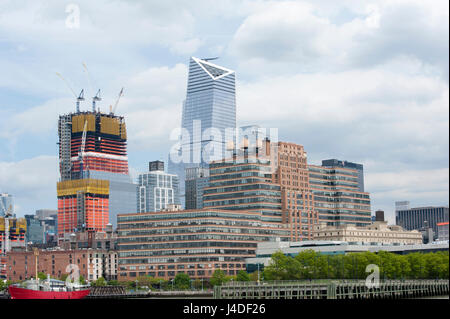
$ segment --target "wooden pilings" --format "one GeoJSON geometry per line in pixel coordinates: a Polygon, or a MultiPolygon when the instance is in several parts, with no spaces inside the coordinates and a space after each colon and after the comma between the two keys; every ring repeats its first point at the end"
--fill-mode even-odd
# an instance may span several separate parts
{"type": "Polygon", "coordinates": [[[215,287],[214,292],[214,298],[227,299],[396,299],[415,298],[445,295],[449,295],[449,280],[384,280],[374,287],[368,287],[365,281],[336,281],[331,281],[312,282],[292,281],[262,282],[235,282],[215,287]]]}

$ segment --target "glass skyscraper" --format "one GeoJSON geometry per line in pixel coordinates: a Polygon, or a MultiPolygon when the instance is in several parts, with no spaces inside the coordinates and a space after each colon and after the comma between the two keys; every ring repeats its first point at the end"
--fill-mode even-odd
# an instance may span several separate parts
{"type": "Polygon", "coordinates": [[[205,59],[191,57],[189,68],[186,99],[183,103],[182,118],[182,131],[178,149],[170,153],[168,171],[179,176],[180,194],[181,205],[185,208],[185,169],[191,167],[206,167],[209,162],[226,157],[225,153],[227,142],[233,140],[236,121],[235,76],[234,71],[212,63],[205,59]]]}
{"type": "Polygon", "coordinates": [[[8,211],[11,215],[14,215],[14,211],[13,196],[9,194],[5,193],[0,193],[0,216],[4,217],[8,211]]]}

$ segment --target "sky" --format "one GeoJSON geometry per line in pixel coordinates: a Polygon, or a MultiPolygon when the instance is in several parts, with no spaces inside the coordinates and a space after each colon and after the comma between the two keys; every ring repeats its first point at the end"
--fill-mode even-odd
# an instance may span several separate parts
{"type": "MultiPolygon", "coordinates": [[[[44,1],[0,0],[0,191],[14,195],[15,214],[22,216],[43,208],[57,209],[56,184],[59,178],[57,121],[59,115],[75,111],[75,100],[72,92],[56,73],[60,73],[76,94],[83,88],[89,98],[100,88],[103,100],[97,104],[106,113],[124,86],[124,93],[115,113],[125,117],[128,133],[128,155],[131,177],[146,171],[150,160],[165,160],[174,141],[169,139],[171,131],[181,125],[182,102],[186,94],[188,63],[191,56],[202,58],[220,56],[214,63],[236,71],[237,126],[255,124],[268,128],[278,128],[278,140],[302,144],[308,152],[308,164],[320,164],[322,159],[334,158],[364,164],[365,188],[370,194],[372,211],[383,209],[390,223],[394,223],[395,201],[408,200],[412,207],[449,204],[449,1],[383,0],[378,1],[350,0],[273,1],[253,0],[130,1],[122,0],[74,1],[52,0],[44,1]]],[[[81,110],[91,110],[88,99],[81,106],[81,110]]]]}

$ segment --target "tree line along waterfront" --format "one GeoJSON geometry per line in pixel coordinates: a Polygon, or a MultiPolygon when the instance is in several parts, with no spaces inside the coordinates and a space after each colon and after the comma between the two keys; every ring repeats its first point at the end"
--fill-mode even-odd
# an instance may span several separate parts
{"type": "MultiPolygon", "coordinates": [[[[321,254],[311,250],[306,250],[294,256],[286,256],[280,251],[273,254],[268,266],[260,271],[256,271],[250,274],[242,270],[233,276],[227,276],[223,270],[216,270],[210,279],[192,279],[185,273],[178,273],[174,279],[169,280],[148,276],[139,276],[133,281],[119,281],[115,280],[107,281],[102,277],[90,284],[94,286],[124,286],[129,290],[205,290],[230,281],[248,281],[297,280],[340,279],[350,280],[367,278],[370,272],[366,272],[367,265],[376,265],[379,270],[379,278],[388,280],[397,279],[449,279],[449,252],[421,253],[412,253],[405,255],[401,255],[383,251],[377,253],[367,252],[332,255],[321,254]]],[[[0,281],[0,291],[5,290],[11,282],[0,281]]],[[[48,277],[44,274],[39,272],[38,277],[43,280],[48,277]]],[[[80,276],[79,283],[86,283],[84,277],[80,276]]],[[[67,279],[67,274],[63,274],[59,280],[67,279]]]]}

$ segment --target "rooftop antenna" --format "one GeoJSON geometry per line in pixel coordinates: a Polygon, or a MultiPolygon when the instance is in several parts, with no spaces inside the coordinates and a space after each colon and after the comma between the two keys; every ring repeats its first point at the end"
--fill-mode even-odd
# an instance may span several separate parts
{"type": "Polygon", "coordinates": [[[60,73],[56,72],[56,75],[62,79],[66,85],[70,90],[76,99],[76,112],[79,113],[80,111],[80,101],[84,101],[84,89],[82,89],[78,97],[72,88],[62,75],[60,73]]]}

